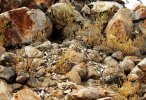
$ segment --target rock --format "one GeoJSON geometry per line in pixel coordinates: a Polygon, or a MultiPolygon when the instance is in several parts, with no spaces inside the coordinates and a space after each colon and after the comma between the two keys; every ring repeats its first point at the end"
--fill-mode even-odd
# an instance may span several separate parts
{"type": "Polygon", "coordinates": [[[0,29],[3,30],[4,30],[0,37],[2,37],[0,41],[2,46],[8,46],[18,44],[29,43],[33,41],[42,41],[49,36],[50,36],[52,29],[52,25],[50,21],[41,10],[37,9],[33,9],[31,10],[25,7],[21,7],[23,8],[14,9],[10,11],[0,14],[0,29]],[[20,16],[21,14],[21,18],[20,16]]]}
{"type": "Polygon", "coordinates": [[[34,58],[32,61],[32,63],[31,63],[33,68],[37,68],[44,64],[45,64],[46,60],[43,60],[38,58],[34,58]]]}
{"type": "Polygon", "coordinates": [[[29,78],[29,74],[24,72],[18,72],[17,75],[16,82],[23,84],[27,82],[29,78]]]}
{"type": "Polygon", "coordinates": [[[0,56],[0,61],[2,65],[7,66],[15,67],[16,64],[23,60],[24,59],[20,56],[16,54],[10,52],[6,52],[0,56]]]}
{"type": "Polygon", "coordinates": [[[68,100],[95,100],[100,98],[103,97],[107,96],[107,91],[105,89],[101,88],[87,87],[85,88],[80,89],[76,92],[74,92],[70,95],[70,99],[68,100]]]}
{"type": "Polygon", "coordinates": [[[11,100],[12,96],[12,90],[11,86],[10,86],[1,80],[0,81],[0,88],[1,86],[0,91],[0,99],[3,100],[11,100]]]}
{"type": "Polygon", "coordinates": [[[18,83],[14,83],[13,85],[12,83],[12,88],[14,92],[15,92],[23,87],[24,86],[18,83]]]}
{"type": "Polygon", "coordinates": [[[43,53],[37,49],[33,47],[29,46],[27,46],[23,49],[25,50],[24,53],[25,51],[25,56],[32,58],[36,58],[44,56],[43,55],[43,53]]]}
{"type": "Polygon", "coordinates": [[[67,73],[67,77],[73,82],[77,84],[81,84],[81,78],[78,72],[76,71],[72,72],[74,71],[69,71],[71,72],[67,73]]]}
{"type": "MultiPolygon", "coordinates": [[[[146,6],[145,6],[141,4],[140,4],[136,6],[134,10],[135,10],[133,14],[134,20],[138,20],[142,18],[146,18],[146,6]]],[[[144,38],[146,38],[146,20],[141,20],[143,21],[139,21],[138,23],[139,24],[135,26],[139,26],[138,27],[143,34],[144,34],[144,38]]]]}
{"type": "Polygon", "coordinates": [[[118,66],[118,62],[113,58],[109,56],[108,56],[104,59],[103,63],[110,67],[114,67],[118,66]]]}
{"type": "Polygon", "coordinates": [[[62,28],[68,24],[74,23],[73,22],[73,21],[77,22],[81,21],[81,23],[85,20],[81,15],[81,14],[74,9],[74,7],[67,3],[58,3],[53,5],[52,5],[49,11],[48,11],[51,15],[50,14],[51,18],[51,19],[56,28],[62,28]]]}
{"type": "Polygon", "coordinates": [[[91,50],[87,56],[88,56],[88,59],[98,62],[100,62],[104,59],[100,54],[98,51],[93,50],[92,52],[91,50]]]}
{"type": "Polygon", "coordinates": [[[3,79],[9,83],[10,83],[14,82],[16,78],[16,74],[15,70],[11,67],[5,67],[0,65],[0,78],[3,79]]]}
{"type": "Polygon", "coordinates": [[[125,79],[126,81],[126,79],[125,75],[121,73],[120,69],[117,67],[112,67],[104,66],[106,67],[102,69],[98,69],[99,73],[101,74],[100,78],[102,79],[100,80],[106,83],[110,84],[114,83],[120,85],[122,84],[125,79]],[[100,70],[102,71],[99,71],[100,70]]]}
{"type": "Polygon", "coordinates": [[[51,42],[49,41],[47,41],[35,47],[38,49],[41,50],[46,50],[51,48],[51,42]]]}
{"type": "Polygon", "coordinates": [[[137,66],[144,72],[146,72],[146,58],[144,58],[140,63],[139,62],[137,66]]]}
{"type": "Polygon", "coordinates": [[[77,65],[76,65],[72,68],[70,72],[67,73],[67,76],[71,81],[77,83],[75,84],[80,84],[82,80],[83,82],[87,77],[87,68],[85,64],[86,63],[81,63],[77,65]]]}
{"type": "Polygon", "coordinates": [[[62,90],[55,90],[53,91],[52,92],[52,96],[60,98],[64,97],[64,95],[62,90]]]}
{"type": "Polygon", "coordinates": [[[4,47],[0,46],[0,56],[6,52],[6,51],[4,47]]]}
{"type": "Polygon", "coordinates": [[[141,61],[143,60],[139,57],[135,56],[125,56],[124,59],[124,61],[128,60],[132,60],[135,64],[137,64],[141,61]]]}
{"type": "Polygon", "coordinates": [[[92,67],[87,67],[87,69],[88,73],[87,71],[88,75],[87,77],[90,78],[96,79],[100,77],[100,74],[96,71],[97,70],[92,67]]]}
{"type": "Polygon", "coordinates": [[[118,51],[114,53],[113,52],[112,57],[118,60],[123,60],[124,59],[123,54],[121,51],[118,51]]]}
{"type": "Polygon", "coordinates": [[[40,8],[42,11],[46,11],[48,6],[49,8],[52,2],[49,0],[41,0],[43,1],[35,0],[30,1],[28,0],[23,0],[15,1],[17,0],[12,0],[11,3],[9,1],[5,0],[2,0],[4,1],[0,3],[4,5],[0,7],[2,7],[2,9],[0,9],[0,13],[8,11],[14,9],[22,7],[27,7],[31,9],[36,9],[40,8]]]}
{"type": "Polygon", "coordinates": [[[97,1],[97,2],[92,2],[89,4],[83,7],[82,9],[82,12],[87,12],[89,15],[92,11],[93,13],[104,12],[104,11],[107,11],[110,10],[111,8],[117,7],[117,9],[120,9],[124,7],[118,3],[115,2],[108,2],[108,1],[97,1]],[[89,10],[88,9],[90,8],[90,13],[89,13],[89,10]],[[88,6],[89,8],[87,8],[88,6]],[[86,7],[84,8],[84,7],[86,7]],[[85,8],[86,8],[86,9],[85,8]]]}
{"type": "Polygon", "coordinates": [[[29,89],[23,89],[19,91],[13,96],[12,100],[41,100],[41,99],[36,93],[29,89]]]}
{"type": "Polygon", "coordinates": [[[46,77],[43,82],[42,85],[44,87],[52,87],[57,85],[57,81],[49,79],[50,78],[46,77]]]}
{"type": "Polygon", "coordinates": [[[27,82],[27,85],[31,87],[39,87],[40,86],[40,82],[34,77],[33,76],[29,77],[29,78],[27,82]]]}
{"type": "MultiPolygon", "coordinates": [[[[45,75],[46,72],[45,68],[42,68],[36,72],[35,75],[35,76],[39,78],[40,77],[44,75],[45,75]]],[[[42,65],[42,67],[43,67],[43,66],[42,65]]]]}
{"type": "Polygon", "coordinates": [[[119,63],[119,65],[126,75],[128,75],[135,66],[135,63],[131,60],[123,60],[123,61],[119,63]]]}
{"type": "Polygon", "coordinates": [[[145,6],[141,4],[137,4],[133,9],[134,11],[133,15],[134,19],[135,19],[145,18],[146,16],[146,12],[145,14],[146,8],[146,6],[145,6]]]}
{"type": "MultiPolygon", "coordinates": [[[[119,10],[118,11],[109,22],[107,26],[105,31],[107,39],[107,45],[113,49],[116,50],[114,49],[121,51],[125,53],[133,53],[137,52],[138,49],[136,48],[139,48],[139,45],[133,45],[132,42],[131,37],[132,39],[133,26],[131,12],[129,9],[123,8],[119,10]]],[[[134,40],[137,41],[139,40],[134,40]]]]}
{"type": "Polygon", "coordinates": [[[137,66],[135,66],[128,76],[128,80],[130,81],[134,81],[142,79],[144,76],[144,74],[141,69],[137,66]]]}

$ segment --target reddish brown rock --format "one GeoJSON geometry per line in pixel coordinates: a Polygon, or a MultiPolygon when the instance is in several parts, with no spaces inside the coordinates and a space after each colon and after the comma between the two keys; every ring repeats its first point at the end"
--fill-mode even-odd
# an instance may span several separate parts
{"type": "Polygon", "coordinates": [[[14,95],[15,96],[11,99],[14,100],[41,100],[41,99],[36,93],[29,89],[23,89],[19,91],[14,95]]]}
{"type": "Polygon", "coordinates": [[[35,40],[36,41],[41,41],[45,40],[45,38],[51,34],[52,29],[52,25],[49,19],[50,18],[47,18],[43,12],[37,9],[33,9],[31,10],[25,7],[20,8],[16,9],[0,14],[0,45],[5,46],[13,45],[18,44],[27,43],[31,42],[35,40]]]}

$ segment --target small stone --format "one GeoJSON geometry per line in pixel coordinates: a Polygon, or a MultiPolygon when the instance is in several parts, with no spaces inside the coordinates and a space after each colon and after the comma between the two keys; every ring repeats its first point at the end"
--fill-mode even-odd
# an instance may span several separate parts
{"type": "Polygon", "coordinates": [[[120,62],[119,66],[120,66],[126,75],[128,75],[135,66],[135,63],[131,60],[122,60],[124,61],[120,62]]]}
{"type": "Polygon", "coordinates": [[[123,58],[123,53],[120,51],[118,51],[114,53],[113,52],[112,57],[118,60],[123,60],[124,56],[123,58]]]}
{"type": "Polygon", "coordinates": [[[39,82],[35,77],[31,76],[27,82],[27,85],[31,87],[39,87],[40,83],[39,85],[39,82]]]}
{"type": "Polygon", "coordinates": [[[36,58],[34,57],[38,58],[43,56],[43,53],[37,49],[33,47],[29,46],[27,46],[23,49],[25,50],[24,53],[25,51],[24,55],[31,58],[36,58]]]}
{"type": "Polygon", "coordinates": [[[38,77],[38,78],[44,75],[45,75],[46,71],[45,68],[41,68],[38,72],[35,73],[36,77],[38,77]]]}
{"type": "Polygon", "coordinates": [[[41,99],[36,93],[29,89],[23,89],[19,91],[13,96],[12,100],[41,100],[41,99]]]}
{"type": "Polygon", "coordinates": [[[13,85],[12,83],[12,88],[14,92],[17,90],[18,90],[24,86],[18,83],[14,83],[13,85]]]}
{"type": "Polygon", "coordinates": [[[73,82],[77,84],[81,84],[81,78],[78,72],[74,71],[75,72],[71,71],[68,73],[67,72],[67,77],[73,82]]]}
{"type": "Polygon", "coordinates": [[[19,72],[16,79],[16,82],[23,84],[27,82],[29,78],[29,74],[24,72],[19,72]]]}
{"type": "Polygon", "coordinates": [[[110,67],[114,67],[118,66],[118,62],[113,58],[109,56],[105,58],[103,62],[105,64],[110,67]]]}
{"type": "Polygon", "coordinates": [[[124,57],[125,62],[127,60],[131,60],[136,64],[137,64],[143,60],[139,57],[135,56],[128,56],[124,57]]]}
{"type": "Polygon", "coordinates": [[[72,81],[76,83],[76,84],[80,84],[81,82],[82,81],[86,79],[87,77],[87,68],[85,63],[81,63],[79,64],[74,66],[71,71],[67,73],[67,77],[72,81]]]}
{"type": "Polygon", "coordinates": [[[140,80],[140,77],[136,74],[129,74],[128,76],[128,80],[131,81],[140,80]]]}
{"type": "Polygon", "coordinates": [[[10,83],[14,82],[16,78],[16,74],[15,70],[11,67],[5,67],[0,65],[0,78],[3,79],[9,83],[10,83]]]}
{"type": "Polygon", "coordinates": [[[41,50],[46,50],[51,48],[51,42],[49,41],[47,41],[35,47],[38,49],[41,50]]]}
{"type": "Polygon", "coordinates": [[[61,98],[64,96],[63,93],[63,91],[61,90],[55,90],[51,92],[53,93],[52,94],[54,97],[61,98]]]}
{"type": "Polygon", "coordinates": [[[10,86],[1,80],[0,81],[0,99],[3,100],[11,100],[12,96],[12,90],[11,86],[10,86]]]}
{"type": "Polygon", "coordinates": [[[91,78],[96,79],[100,77],[100,74],[96,71],[97,70],[91,67],[86,68],[88,69],[88,73],[87,71],[88,75],[88,78],[91,78]]]}

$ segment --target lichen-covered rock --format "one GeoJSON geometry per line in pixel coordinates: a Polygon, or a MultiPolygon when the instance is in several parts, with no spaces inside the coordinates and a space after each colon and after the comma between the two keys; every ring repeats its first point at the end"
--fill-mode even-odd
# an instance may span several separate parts
{"type": "Polygon", "coordinates": [[[38,9],[33,9],[31,10],[25,7],[21,7],[23,8],[14,9],[4,13],[0,14],[0,44],[3,46],[15,45],[16,44],[29,43],[33,41],[42,41],[50,35],[52,31],[52,25],[48,17],[45,16],[45,13],[38,9]]]}
{"type": "Polygon", "coordinates": [[[132,36],[133,28],[131,12],[129,9],[124,8],[119,10],[118,11],[110,21],[107,26],[105,31],[107,40],[107,46],[111,47],[114,50],[119,50],[125,53],[134,53],[138,51],[142,45],[143,43],[143,37],[137,37],[133,40],[132,36]]]}
{"type": "Polygon", "coordinates": [[[63,28],[65,26],[69,24],[73,24],[71,23],[76,22],[83,21],[84,19],[79,12],[76,11],[73,6],[67,3],[57,3],[53,5],[52,5],[49,11],[48,11],[50,14],[51,19],[54,25],[57,29],[63,28]]]}

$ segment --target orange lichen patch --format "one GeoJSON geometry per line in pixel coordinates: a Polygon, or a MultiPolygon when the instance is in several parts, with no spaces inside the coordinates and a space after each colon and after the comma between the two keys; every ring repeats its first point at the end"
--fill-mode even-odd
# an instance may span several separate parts
{"type": "Polygon", "coordinates": [[[21,34],[21,35],[25,36],[23,35],[29,35],[24,31],[29,30],[31,29],[33,24],[32,20],[31,20],[29,15],[27,13],[28,10],[26,9],[21,9],[17,10],[9,11],[10,19],[16,26],[16,27],[21,34]]]}

